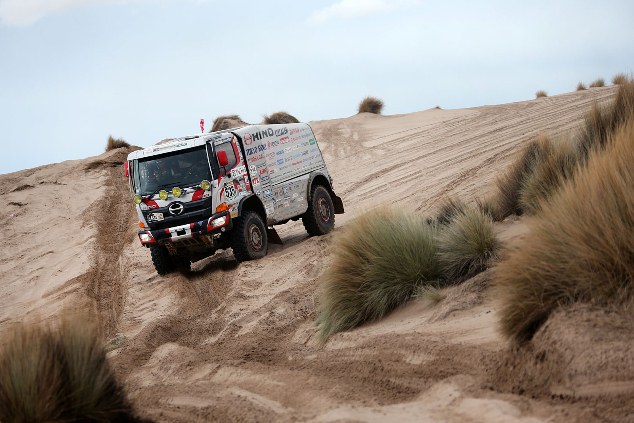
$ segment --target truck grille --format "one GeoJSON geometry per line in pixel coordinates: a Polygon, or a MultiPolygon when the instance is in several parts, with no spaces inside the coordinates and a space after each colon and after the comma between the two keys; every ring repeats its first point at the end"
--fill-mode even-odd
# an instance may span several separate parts
{"type": "Polygon", "coordinates": [[[155,230],[164,229],[187,224],[207,219],[212,215],[211,206],[211,198],[201,200],[183,203],[184,209],[181,215],[175,216],[172,215],[167,207],[165,207],[143,212],[145,218],[149,225],[150,229],[155,230]],[[150,221],[147,216],[152,213],[163,213],[164,219],[163,221],[150,221]]]}

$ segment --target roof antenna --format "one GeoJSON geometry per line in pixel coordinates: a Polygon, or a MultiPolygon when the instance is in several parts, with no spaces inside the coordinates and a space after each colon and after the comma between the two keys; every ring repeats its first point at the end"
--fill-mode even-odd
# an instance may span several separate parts
{"type": "Polygon", "coordinates": [[[201,118],[200,121],[200,125],[201,133],[204,133],[204,119],[201,118]]]}

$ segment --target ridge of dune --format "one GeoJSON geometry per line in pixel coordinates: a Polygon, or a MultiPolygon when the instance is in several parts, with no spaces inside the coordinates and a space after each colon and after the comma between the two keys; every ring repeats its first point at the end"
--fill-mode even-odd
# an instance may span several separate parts
{"type": "MultiPolygon", "coordinates": [[[[598,421],[591,404],[524,395],[494,386],[489,373],[507,344],[496,330],[495,313],[497,306],[486,272],[449,291],[446,301],[436,308],[415,299],[383,320],[334,336],[325,345],[319,341],[314,323],[318,278],[331,259],[328,249],[334,234],[309,239],[300,223],[290,223],[277,229],[285,244],[271,247],[266,258],[237,265],[229,252],[221,252],[194,265],[192,274],[158,277],[152,266],[148,252],[134,238],[134,212],[125,180],[118,166],[126,152],[119,149],[94,158],[57,164],[0,176],[0,183],[10,205],[0,216],[9,233],[2,260],[0,292],[0,333],[12,323],[32,317],[48,320],[66,306],[85,307],[97,312],[109,341],[111,361],[140,413],[157,421],[226,420],[291,421],[412,421],[416,420],[504,422],[598,421]]],[[[409,114],[389,116],[362,114],[342,119],[311,122],[334,182],[334,188],[346,206],[346,214],[337,216],[338,229],[367,208],[390,204],[424,214],[432,211],[446,194],[457,194],[466,199],[484,196],[494,180],[526,142],[543,131],[556,136],[578,125],[593,103],[610,101],[617,88],[606,87],[516,103],[459,110],[432,109],[409,114]]],[[[504,243],[522,235],[522,221],[509,220],[495,227],[504,243]]]]}

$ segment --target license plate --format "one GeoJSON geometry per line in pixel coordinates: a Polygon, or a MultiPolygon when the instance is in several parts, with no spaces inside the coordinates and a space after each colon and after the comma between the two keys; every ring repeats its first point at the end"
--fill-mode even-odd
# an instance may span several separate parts
{"type": "Polygon", "coordinates": [[[150,221],[163,221],[164,219],[164,217],[163,213],[153,213],[148,216],[150,221]]]}

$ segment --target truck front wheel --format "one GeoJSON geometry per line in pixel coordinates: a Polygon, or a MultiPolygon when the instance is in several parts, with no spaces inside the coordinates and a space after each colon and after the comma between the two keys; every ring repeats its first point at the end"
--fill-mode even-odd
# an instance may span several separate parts
{"type": "Polygon", "coordinates": [[[333,202],[327,189],[321,185],[317,185],[312,188],[310,200],[308,209],[302,218],[303,223],[308,235],[315,236],[323,235],[331,231],[334,227],[335,222],[333,202]]]}
{"type": "Polygon", "coordinates": [[[246,211],[237,221],[232,231],[231,244],[235,258],[239,262],[247,261],[261,258],[266,255],[268,248],[268,239],[265,225],[260,215],[252,211],[246,211]]]}
{"type": "Polygon", "coordinates": [[[151,246],[150,249],[153,264],[158,274],[163,276],[176,270],[174,263],[166,247],[159,245],[155,246],[151,246]]]}

